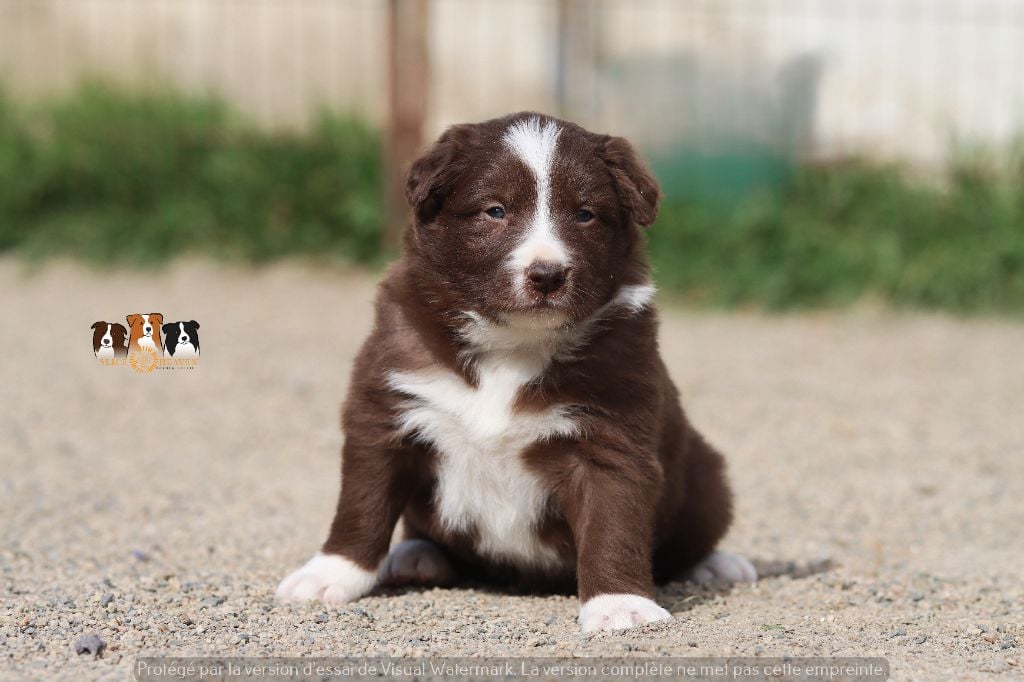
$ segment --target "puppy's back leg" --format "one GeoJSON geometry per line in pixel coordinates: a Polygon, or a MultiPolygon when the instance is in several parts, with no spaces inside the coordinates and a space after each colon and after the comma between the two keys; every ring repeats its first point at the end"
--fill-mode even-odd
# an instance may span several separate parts
{"type": "Polygon", "coordinates": [[[381,567],[378,576],[381,585],[394,587],[414,585],[433,586],[443,586],[452,584],[457,578],[457,572],[453,564],[443,549],[428,539],[414,538],[405,540],[393,547],[381,567]]]}
{"type": "Polygon", "coordinates": [[[686,448],[679,474],[682,484],[682,501],[671,518],[665,541],[658,549],[655,556],[655,575],[658,582],[674,580],[689,580],[702,583],[711,581],[734,582],[750,582],[756,580],[757,574],[752,564],[745,557],[715,549],[718,543],[726,533],[732,520],[732,495],[727,481],[723,457],[694,430],[687,427],[681,443],[672,443],[668,446],[686,448]]]}
{"type": "Polygon", "coordinates": [[[753,582],[757,580],[757,571],[748,559],[740,555],[720,550],[716,550],[690,570],[684,573],[681,577],[685,580],[698,583],[721,582],[733,583],[744,582],[753,582]]]}

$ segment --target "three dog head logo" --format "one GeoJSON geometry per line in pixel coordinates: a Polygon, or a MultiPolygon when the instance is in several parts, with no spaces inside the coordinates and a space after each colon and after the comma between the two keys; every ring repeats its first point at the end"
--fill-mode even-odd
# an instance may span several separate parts
{"type": "Polygon", "coordinates": [[[198,332],[200,325],[194,320],[189,321],[182,321],[164,324],[162,328],[165,345],[165,356],[177,358],[197,358],[200,354],[200,346],[198,332]]]}
{"type": "Polygon", "coordinates": [[[126,317],[130,330],[129,350],[137,350],[143,348],[155,350],[157,356],[161,354],[163,347],[161,342],[160,329],[163,322],[163,316],[159,313],[152,313],[148,314],[133,314],[126,317]]]}
{"type": "Polygon", "coordinates": [[[200,354],[199,323],[194,320],[172,322],[164,324],[162,313],[134,314],[126,316],[129,327],[116,323],[98,321],[93,324],[93,352],[103,365],[127,365],[140,374],[150,373],[156,369],[193,368],[197,365],[200,354]]]}
{"type": "Polygon", "coordinates": [[[103,321],[97,321],[90,327],[94,330],[93,337],[93,350],[96,358],[107,358],[122,357],[127,355],[127,329],[119,323],[111,323],[103,321]]]}

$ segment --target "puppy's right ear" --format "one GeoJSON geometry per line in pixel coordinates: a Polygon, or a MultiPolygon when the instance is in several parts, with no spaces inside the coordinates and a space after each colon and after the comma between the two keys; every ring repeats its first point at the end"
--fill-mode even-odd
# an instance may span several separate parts
{"type": "Polygon", "coordinates": [[[169,336],[173,331],[175,324],[173,323],[167,323],[163,324],[161,328],[164,336],[169,336]]]}
{"type": "Polygon", "coordinates": [[[406,178],[406,195],[417,222],[424,223],[432,222],[442,208],[444,200],[454,187],[463,170],[459,161],[461,150],[471,132],[471,126],[463,124],[450,127],[427,152],[412,164],[406,178]]]}
{"type": "Polygon", "coordinates": [[[96,321],[90,328],[94,330],[101,325],[105,325],[107,323],[103,321],[96,321]]]}
{"type": "Polygon", "coordinates": [[[139,323],[141,323],[142,319],[141,315],[137,314],[133,314],[125,317],[129,327],[132,327],[139,323]]]}
{"type": "Polygon", "coordinates": [[[622,206],[626,210],[632,221],[644,227],[651,225],[657,216],[660,192],[657,180],[628,141],[620,137],[606,136],[600,153],[607,165],[618,192],[622,206]]]}

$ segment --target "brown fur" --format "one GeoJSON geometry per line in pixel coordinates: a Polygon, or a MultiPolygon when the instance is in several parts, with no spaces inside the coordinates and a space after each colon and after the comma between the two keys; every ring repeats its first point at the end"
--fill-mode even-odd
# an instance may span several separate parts
{"type": "MultiPolygon", "coordinates": [[[[585,435],[538,442],[520,454],[524,463],[546,483],[551,500],[538,534],[565,559],[563,570],[552,573],[490,560],[475,552],[473,533],[453,533],[439,522],[435,506],[435,454],[430,446],[397,434],[395,424],[403,398],[386,385],[387,371],[444,367],[475,386],[473,350],[459,334],[463,310],[474,310],[490,320],[515,310],[506,288],[495,283],[522,224],[537,200],[526,169],[501,146],[501,133],[522,114],[480,124],[453,126],[410,170],[407,189],[415,220],[405,236],[405,252],[380,285],[373,331],[357,357],[342,420],[346,438],[342,460],[343,490],[323,552],[341,554],[371,571],[386,556],[394,524],[403,517],[407,536],[429,538],[477,576],[524,584],[557,584],[575,580],[581,600],[603,593],[651,594],[654,582],[671,579],[709,554],[731,523],[731,504],[721,456],[689,425],[657,348],[657,319],[654,310],[612,313],[571,357],[555,357],[539,379],[520,390],[515,406],[523,413],[557,404],[571,404],[585,435]],[[497,222],[481,212],[494,202],[506,207],[507,219],[497,222]]],[[[566,287],[538,304],[565,310],[572,324],[587,320],[625,284],[642,284],[650,279],[640,227],[652,224],[657,214],[658,184],[624,139],[591,133],[562,121],[550,200],[559,221],[569,221],[581,205],[598,216],[587,224],[566,224],[559,234],[578,257],[566,287]]]]}
{"type": "MultiPolygon", "coordinates": [[[[129,350],[134,350],[139,349],[139,339],[143,338],[144,334],[144,317],[140,314],[133,314],[126,317],[130,330],[129,350]]],[[[157,352],[161,352],[163,348],[161,337],[161,328],[163,321],[163,316],[159,313],[149,313],[149,320],[152,327],[152,339],[156,348],[157,352]]]]}
{"type": "Polygon", "coordinates": [[[106,335],[108,325],[111,329],[112,345],[115,357],[127,355],[127,348],[126,343],[127,335],[127,331],[125,327],[118,323],[110,323],[103,321],[97,321],[90,327],[94,330],[93,343],[94,354],[98,353],[101,348],[101,340],[106,335]]]}

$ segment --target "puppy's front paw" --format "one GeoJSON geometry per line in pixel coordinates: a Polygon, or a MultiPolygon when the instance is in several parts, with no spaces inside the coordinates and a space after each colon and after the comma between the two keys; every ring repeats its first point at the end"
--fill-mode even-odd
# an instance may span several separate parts
{"type": "Polygon", "coordinates": [[[671,618],[671,614],[651,600],[640,595],[626,594],[605,594],[592,598],[582,605],[579,617],[582,631],[586,633],[601,630],[616,630],[629,628],[660,620],[671,618]]]}
{"type": "Polygon", "coordinates": [[[376,582],[376,573],[362,568],[351,561],[339,555],[331,555],[317,554],[303,566],[286,577],[279,585],[276,591],[277,598],[283,601],[296,601],[319,600],[327,604],[338,604],[350,602],[363,596],[372,590],[376,582]]]}

